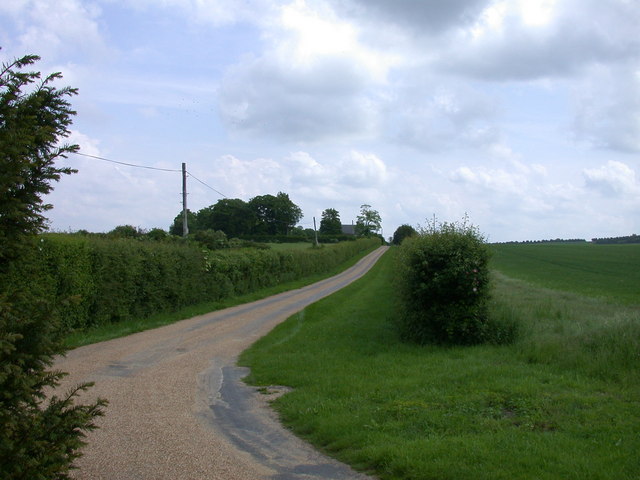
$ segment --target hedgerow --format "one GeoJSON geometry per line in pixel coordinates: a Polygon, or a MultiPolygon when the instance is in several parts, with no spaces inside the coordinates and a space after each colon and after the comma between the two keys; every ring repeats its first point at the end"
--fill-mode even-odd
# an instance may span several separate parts
{"type": "Polygon", "coordinates": [[[328,271],[357,254],[380,244],[379,239],[364,239],[319,249],[281,251],[250,248],[221,250],[208,250],[198,244],[187,242],[157,242],[123,238],[110,238],[62,234],[46,234],[39,237],[37,249],[26,259],[12,266],[12,282],[27,285],[44,299],[62,302],[61,317],[66,327],[73,329],[83,329],[108,323],[120,322],[178,309],[185,306],[208,301],[214,301],[251,292],[258,289],[328,271]]]}

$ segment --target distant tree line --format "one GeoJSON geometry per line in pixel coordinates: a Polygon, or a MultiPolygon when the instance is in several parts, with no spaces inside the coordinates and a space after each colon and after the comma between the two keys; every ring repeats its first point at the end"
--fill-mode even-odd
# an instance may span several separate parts
{"type": "Polygon", "coordinates": [[[640,243],[640,235],[633,234],[628,236],[613,237],[605,238],[593,238],[591,243],[602,244],[627,244],[640,243]]]}
{"type": "Polygon", "coordinates": [[[536,240],[517,241],[497,242],[494,243],[498,244],[531,244],[554,243],[586,243],[586,239],[564,239],[556,238],[558,239],[536,240]]]}
{"type": "MultiPolygon", "coordinates": [[[[378,232],[381,228],[379,213],[367,205],[362,205],[354,230],[354,234],[343,233],[339,212],[333,208],[323,210],[318,233],[313,229],[295,225],[303,215],[301,209],[291,201],[286,193],[279,192],[277,196],[269,195],[256,196],[248,202],[239,199],[221,199],[217,203],[204,208],[197,212],[187,211],[188,228],[189,232],[188,240],[193,240],[212,250],[245,247],[260,247],[259,243],[313,242],[317,239],[318,243],[336,243],[344,241],[352,241],[362,237],[380,236],[378,232]]],[[[183,227],[183,213],[178,213],[168,231],[158,228],[147,230],[131,225],[120,225],[106,233],[92,233],[82,229],[72,233],[76,235],[158,241],[182,241],[183,227]]]]}
{"type": "MultiPolygon", "coordinates": [[[[611,237],[605,238],[592,238],[590,243],[599,244],[629,244],[640,243],[640,235],[633,234],[628,236],[611,237]]],[[[584,239],[565,239],[555,238],[557,239],[539,240],[513,241],[501,242],[494,242],[497,244],[529,244],[552,243],[584,243],[588,241],[584,239]]]]}
{"type": "MultiPolygon", "coordinates": [[[[196,212],[187,211],[188,233],[202,236],[202,232],[222,232],[228,238],[258,238],[264,242],[269,237],[277,237],[281,241],[288,241],[282,237],[302,237],[310,241],[315,238],[315,230],[294,225],[303,217],[302,211],[289,197],[286,193],[280,192],[276,195],[263,195],[254,197],[247,202],[240,199],[222,199],[215,203],[196,212]]],[[[333,208],[327,208],[322,213],[318,232],[320,241],[345,241],[339,212],[333,208]]],[[[365,237],[378,236],[381,229],[381,218],[378,212],[369,205],[362,205],[355,227],[356,237],[365,237]]],[[[183,215],[181,211],[175,218],[169,230],[170,235],[180,236],[183,232],[183,215]]],[[[135,232],[120,232],[135,236],[135,232]]],[[[134,227],[122,226],[129,230],[134,227]]],[[[153,232],[155,236],[160,232],[153,232]]]]}

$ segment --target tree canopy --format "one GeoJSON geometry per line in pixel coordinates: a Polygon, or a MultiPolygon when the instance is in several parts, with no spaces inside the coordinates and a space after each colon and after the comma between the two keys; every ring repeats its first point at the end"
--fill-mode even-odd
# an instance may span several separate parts
{"type": "Polygon", "coordinates": [[[399,226],[394,233],[392,243],[395,245],[400,245],[404,239],[412,236],[417,234],[417,231],[411,226],[407,224],[402,224],[404,225],[399,226]]]}
{"type": "Polygon", "coordinates": [[[371,205],[363,204],[361,206],[360,215],[358,215],[356,223],[356,233],[361,236],[368,236],[377,235],[381,228],[381,218],[379,213],[371,208],[371,205]]]}
{"type": "MultiPolygon", "coordinates": [[[[237,198],[233,199],[220,199],[214,204],[204,208],[195,213],[187,210],[189,229],[190,233],[208,230],[224,232],[228,238],[239,237],[245,235],[287,235],[302,217],[302,210],[290,200],[289,195],[280,191],[276,196],[268,194],[254,197],[247,202],[237,198]]],[[[182,235],[182,213],[178,213],[170,229],[170,234],[177,235],[182,235]]]]}
{"type": "Polygon", "coordinates": [[[257,220],[255,214],[246,202],[238,198],[230,199],[219,199],[215,204],[201,210],[197,213],[197,223],[198,229],[207,230],[223,231],[230,238],[237,237],[249,233],[255,225],[257,220]]]}
{"type": "Polygon", "coordinates": [[[263,195],[252,198],[249,202],[249,206],[256,215],[258,222],[255,233],[262,233],[270,235],[286,235],[296,224],[302,217],[302,210],[290,200],[289,195],[280,191],[276,196],[270,195],[263,195]]]}
{"type": "Polygon", "coordinates": [[[328,208],[323,211],[319,230],[321,234],[342,234],[341,222],[339,214],[337,210],[332,208],[328,208]]]}

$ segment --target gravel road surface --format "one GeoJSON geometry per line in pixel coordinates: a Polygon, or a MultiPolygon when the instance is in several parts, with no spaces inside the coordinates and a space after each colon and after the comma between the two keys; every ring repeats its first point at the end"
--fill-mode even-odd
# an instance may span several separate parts
{"type": "Polygon", "coordinates": [[[89,434],[83,457],[76,462],[79,468],[73,475],[79,479],[141,480],[146,479],[215,479],[236,480],[267,479],[282,480],[305,479],[363,479],[368,478],[321,454],[280,426],[275,415],[268,405],[268,397],[245,385],[241,379],[248,371],[236,366],[237,357],[241,352],[283,320],[312,303],[340,289],[363,275],[386,250],[381,247],[341,274],[301,289],[287,292],[255,302],[192,318],[168,326],[73,350],[57,361],[55,367],[69,373],[61,388],[65,389],[80,382],[93,381],[97,384],[86,395],[85,400],[99,396],[110,400],[105,416],[97,421],[101,428],[89,434]]]}

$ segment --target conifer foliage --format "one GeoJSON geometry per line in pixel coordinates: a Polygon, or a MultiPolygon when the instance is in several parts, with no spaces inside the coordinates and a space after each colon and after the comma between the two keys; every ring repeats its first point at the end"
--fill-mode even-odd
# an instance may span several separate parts
{"type": "Polygon", "coordinates": [[[54,392],[65,373],[51,370],[54,356],[65,352],[62,341],[65,333],[60,326],[55,306],[43,301],[29,284],[9,280],[16,263],[27,264],[37,251],[36,236],[46,225],[45,211],[52,207],[41,200],[53,188],[51,183],[74,170],[55,166],[55,159],[78,149],[77,145],[61,145],[59,141],[69,135],[72,112],[68,97],[77,94],[76,89],[55,87],[54,82],[62,76],[57,72],[42,79],[40,73],[23,70],[40,59],[34,55],[27,55],[0,68],[0,474],[1,479],[66,479],[74,459],[79,456],[85,432],[95,428],[94,419],[102,414],[107,401],[99,400],[89,405],[77,405],[73,402],[78,393],[89,388],[92,384],[83,384],[61,395],[54,392]]]}

